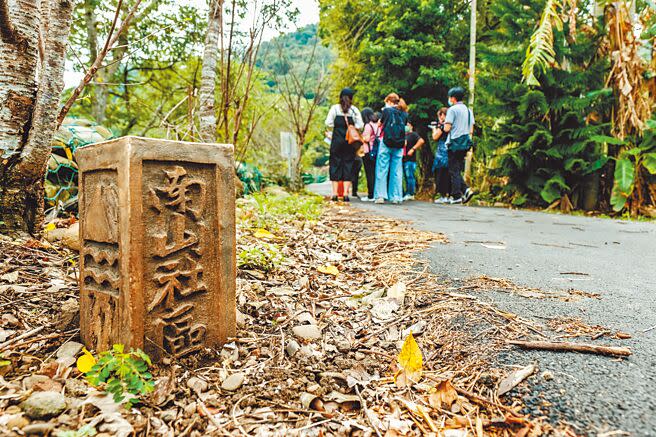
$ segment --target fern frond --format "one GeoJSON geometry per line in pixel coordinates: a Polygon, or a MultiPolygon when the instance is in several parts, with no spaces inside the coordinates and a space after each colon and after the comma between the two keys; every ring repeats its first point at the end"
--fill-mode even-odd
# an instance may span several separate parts
{"type": "Polygon", "coordinates": [[[535,75],[535,69],[538,68],[542,71],[546,71],[547,67],[554,62],[556,54],[554,47],[554,39],[553,28],[562,29],[562,21],[559,12],[562,7],[561,0],[547,0],[538,27],[531,37],[522,68],[523,80],[528,86],[539,86],[540,84],[535,75]]]}

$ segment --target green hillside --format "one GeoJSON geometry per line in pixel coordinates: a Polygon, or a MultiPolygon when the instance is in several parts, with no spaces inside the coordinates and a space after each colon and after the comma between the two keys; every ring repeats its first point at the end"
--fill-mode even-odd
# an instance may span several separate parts
{"type": "Polygon", "coordinates": [[[308,92],[315,88],[315,84],[323,74],[327,74],[330,66],[336,57],[332,49],[322,44],[317,35],[318,26],[314,24],[299,29],[294,32],[282,35],[269,41],[263,43],[260,49],[260,56],[256,65],[269,76],[268,85],[275,89],[278,80],[292,71],[299,77],[303,76],[304,71],[308,68],[308,63],[311,63],[310,69],[309,80],[307,87],[308,92]]]}

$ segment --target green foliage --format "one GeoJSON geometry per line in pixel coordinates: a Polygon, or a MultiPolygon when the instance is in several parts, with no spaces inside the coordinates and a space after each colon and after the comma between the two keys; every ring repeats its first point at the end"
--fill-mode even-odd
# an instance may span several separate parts
{"type": "Polygon", "coordinates": [[[532,86],[539,86],[540,84],[535,75],[535,69],[537,68],[544,72],[549,66],[555,62],[556,53],[554,47],[554,28],[562,30],[562,21],[560,17],[560,9],[562,6],[559,0],[547,0],[542,13],[538,27],[531,37],[522,69],[523,78],[527,85],[532,86]]]}
{"type": "Polygon", "coordinates": [[[606,62],[590,56],[596,49],[598,37],[588,32],[577,32],[575,39],[565,45],[565,31],[560,24],[546,26],[545,21],[553,20],[553,7],[559,7],[556,2],[547,1],[547,9],[552,8],[552,13],[543,13],[545,2],[525,0],[517,2],[509,0],[494,0],[490,6],[491,12],[489,19],[498,24],[483,34],[480,55],[483,67],[479,81],[479,120],[483,126],[483,135],[478,153],[481,158],[489,160],[487,170],[497,183],[490,188],[498,197],[516,204],[546,206],[567,195],[576,208],[582,203],[586,180],[590,174],[601,170],[608,161],[603,144],[611,127],[606,123],[589,121],[591,113],[604,115],[611,110],[610,95],[604,89],[604,70],[606,62]],[[531,56],[530,74],[539,75],[542,89],[533,89],[526,85],[535,85],[531,78],[525,83],[527,63],[523,64],[527,50],[531,56]],[[567,58],[568,69],[543,69],[540,63],[549,61],[549,57],[567,58]],[[530,38],[536,22],[542,29],[542,36],[530,38]],[[544,44],[555,41],[553,54],[544,48],[544,44]]]}
{"type": "Polygon", "coordinates": [[[256,245],[250,246],[241,251],[238,255],[237,260],[237,264],[239,268],[250,269],[257,269],[267,272],[272,271],[280,267],[285,260],[285,258],[277,245],[264,242],[260,242],[256,245]]]}
{"type": "Polygon", "coordinates": [[[642,163],[645,168],[650,174],[655,175],[656,175],[656,153],[646,153],[643,157],[642,163]]]}
{"type": "Polygon", "coordinates": [[[618,212],[624,209],[626,203],[633,190],[635,178],[635,164],[630,160],[626,154],[616,161],[613,190],[611,198],[611,203],[615,211],[618,212]]]}
{"type": "MultiPolygon", "coordinates": [[[[125,352],[123,344],[117,344],[109,351],[100,353],[96,364],[85,375],[90,384],[97,386],[104,383],[106,392],[112,394],[114,401],[121,404],[128,394],[136,396],[144,395],[153,391],[154,387],[154,382],[148,369],[152,364],[149,356],[139,349],[135,350],[131,348],[129,352],[125,352]]],[[[132,397],[126,401],[129,408],[138,402],[138,398],[132,397]]]]}
{"type": "MultiPolygon", "coordinates": [[[[313,55],[314,46],[318,38],[318,24],[311,24],[290,33],[285,34],[263,43],[260,49],[260,53],[256,66],[268,75],[268,85],[275,91],[277,78],[287,75],[292,69],[299,77],[308,68],[308,64],[313,55]],[[282,50],[284,57],[279,56],[282,50]]],[[[315,89],[320,77],[326,74],[326,69],[334,62],[336,55],[332,49],[319,43],[316,48],[312,65],[309,65],[310,70],[306,86],[308,93],[315,89]]],[[[314,98],[309,93],[306,98],[314,98]]]]}
{"type": "Polygon", "coordinates": [[[321,214],[323,207],[323,197],[311,194],[288,194],[278,187],[268,192],[256,193],[241,200],[239,204],[241,219],[246,227],[261,228],[276,230],[280,224],[296,221],[316,221],[321,214]]]}
{"type": "Polygon", "coordinates": [[[58,437],[92,437],[98,434],[92,424],[88,424],[83,426],[77,430],[73,431],[57,431],[55,435],[58,437]]]}

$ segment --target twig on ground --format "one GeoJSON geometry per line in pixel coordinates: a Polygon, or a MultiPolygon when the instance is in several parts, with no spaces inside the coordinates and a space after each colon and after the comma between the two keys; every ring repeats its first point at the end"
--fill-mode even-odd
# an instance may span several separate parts
{"type": "Polygon", "coordinates": [[[12,339],[0,344],[0,351],[4,351],[10,346],[19,341],[37,334],[47,327],[43,324],[42,326],[35,328],[20,335],[12,339]]]}
{"type": "Polygon", "coordinates": [[[551,351],[574,352],[589,353],[605,355],[620,356],[630,356],[632,353],[629,348],[623,347],[602,346],[582,343],[557,342],[541,341],[521,341],[511,340],[506,343],[526,349],[547,350],[551,351]]]}

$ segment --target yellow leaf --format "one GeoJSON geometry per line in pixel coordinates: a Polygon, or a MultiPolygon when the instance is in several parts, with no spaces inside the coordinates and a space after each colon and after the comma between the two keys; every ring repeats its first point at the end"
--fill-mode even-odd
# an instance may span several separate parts
{"type": "Polygon", "coordinates": [[[55,223],[48,223],[45,228],[45,231],[50,232],[48,231],[52,231],[56,229],[56,227],[55,223]]]}
{"type": "Polygon", "coordinates": [[[324,266],[320,266],[317,270],[321,273],[328,274],[335,276],[339,276],[339,271],[337,267],[336,267],[332,265],[328,264],[324,266]]]}
{"type": "Polygon", "coordinates": [[[420,380],[423,366],[423,359],[421,351],[411,332],[410,332],[403,345],[398,357],[398,361],[406,378],[413,382],[417,382],[420,380]]]}
{"type": "Polygon", "coordinates": [[[68,160],[71,161],[73,160],[73,156],[71,150],[67,147],[65,147],[64,150],[66,154],[68,160]]]}
{"type": "Polygon", "coordinates": [[[83,355],[77,359],[77,368],[81,373],[85,373],[89,372],[96,363],[96,360],[90,352],[85,348],[83,348],[83,355]]]}
{"type": "Polygon", "coordinates": [[[265,229],[259,229],[252,235],[256,238],[261,239],[269,239],[276,238],[274,234],[265,229]]]}

